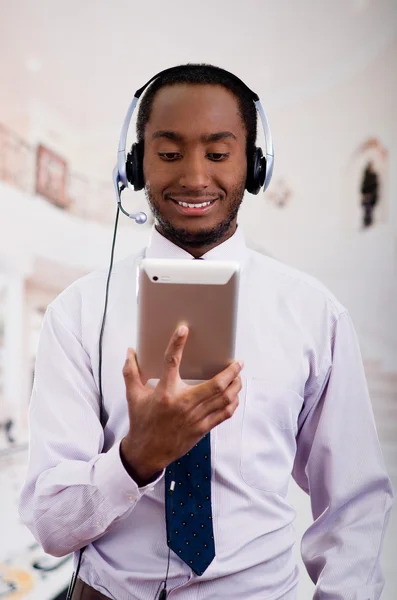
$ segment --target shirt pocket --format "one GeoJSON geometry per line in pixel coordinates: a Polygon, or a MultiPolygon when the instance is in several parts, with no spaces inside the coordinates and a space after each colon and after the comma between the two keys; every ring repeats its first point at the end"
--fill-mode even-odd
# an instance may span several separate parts
{"type": "Polygon", "coordinates": [[[266,380],[259,378],[252,378],[247,380],[242,424],[240,472],[245,483],[249,486],[263,491],[276,493],[284,497],[287,495],[289,481],[296,452],[296,437],[298,416],[303,404],[303,399],[298,393],[291,389],[284,389],[274,386],[270,386],[266,380]]]}

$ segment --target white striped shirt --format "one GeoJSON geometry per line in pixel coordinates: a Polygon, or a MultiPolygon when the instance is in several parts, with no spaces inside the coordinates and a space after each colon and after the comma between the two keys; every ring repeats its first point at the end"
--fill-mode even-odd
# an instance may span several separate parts
{"type": "MultiPolygon", "coordinates": [[[[314,522],[305,533],[302,544],[302,558],[316,586],[315,600],[378,600],[384,584],[379,558],[393,494],[381,454],[356,335],[346,309],[319,283],[307,275],[248,249],[240,230],[203,257],[208,260],[239,260],[242,269],[237,333],[236,358],[244,360],[243,387],[235,415],[212,431],[212,500],[216,558],[200,578],[172,552],[168,587],[174,600],[211,600],[217,598],[261,600],[295,600],[299,574],[293,555],[295,512],[286,499],[291,473],[301,488],[310,493],[314,522]]],[[[86,545],[79,576],[113,600],[152,600],[166,572],[168,551],[165,529],[163,476],[140,490],[124,469],[119,457],[119,442],[130,428],[122,372],[128,346],[136,345],[136,256],[117,263],[112,276],[103,350],[103,379],[104,405],[108,420],[104,432],[98,420],[98,340],[103,308],[106,272],[95,272],[74,283],[49,306],[41,334],[30,411],[30,464],[20,503],[21,516],[47,552],[61,557],[86,545]]],[[[193,258],[154,230],[145,255],[149,257],[193,258]]]]}

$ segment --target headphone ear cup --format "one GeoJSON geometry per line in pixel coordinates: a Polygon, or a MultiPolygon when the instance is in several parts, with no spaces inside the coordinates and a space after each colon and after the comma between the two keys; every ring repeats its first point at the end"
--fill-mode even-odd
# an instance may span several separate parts
{"type": "Polygon", "coordinates": [[[265,180],[266,174],[266,159],[263,155],[262,149],[257,147],[254,151],[251,159],[248,160],[247,171],[246,190],[250,193],[255,195],[259,193],[260,189],[263,185],[265,180]]]}
{"type": "Polygon", "coordinates": [[[143,166],[143,159],[144,145],[143,141],[133,144],[130,153],[128,153],[126,163],[126,174],[128,182],[133,186],[135,191],[138,191],[144,188],[145,182],[144,183],[143,166]]]}

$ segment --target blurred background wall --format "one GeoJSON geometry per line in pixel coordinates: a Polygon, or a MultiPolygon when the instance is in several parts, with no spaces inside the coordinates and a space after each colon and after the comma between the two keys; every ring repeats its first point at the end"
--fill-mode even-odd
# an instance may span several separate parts
{"type": "MultiPolygon", "coordinates": [[[[234,72],[260,95],[270,122],[276,153],[273,183],[264,195],[244,197],[240,223],[251,246],[314,275],[324,282],[350,310],[359,334],[383,450],[395,487],[397,482],[397,2],[393,0],[303,0],[299,2],[260,0],[201,0],[200,4],[177,0],[167,2],[96,1],[0,0],[0,480],[9,492],[2,498],[5,534],[0,543],[0,598],[55,598],[64,588],[72,566],[45,556],[19,521],[15,506],[27,461],[27,413],[37,341],[46,305],[75,278],[107,265],[116,206],[111,181],[121,124],[134,91],[160,69],[186,62],[210,62],[234,72]],[[374,205],[365,211],[363,196],[374,205]]],[[[116,253],[118,259],[145,245],[152,224],[141,227],[121,217],[116,253]]],[[[383,557],[388,580],[384,597],[391,600],[397,588],[392,567],[397,551],[390,532],[383,557]]],[[[307,499],[291,484],[291,500],[298,509],[297,529],[300,534],[311,520],[307,499]]],[[[124,192],[135,211],[147,206],[143,193],[124,192]]],[[[310,597],[312,586],[302,567],[301,599],[310,597]]]]}

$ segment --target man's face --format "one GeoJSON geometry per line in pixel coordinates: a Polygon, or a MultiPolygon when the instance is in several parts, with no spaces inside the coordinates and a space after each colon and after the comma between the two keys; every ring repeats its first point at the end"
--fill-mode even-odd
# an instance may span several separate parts
{"type": "Polygon", "coordinates": [[[219,85],[177,84],[160,89],[154,98],[150,119],[145,129],[144,172],[147,198],[156,219],[159,231],[169,239],[183,248],[206,251],[230,237],[236,229],[237,213],[244,194],[247,167],[246,152],[246,132],[239,110],[237,98],[226,89],[219,85]]]}

